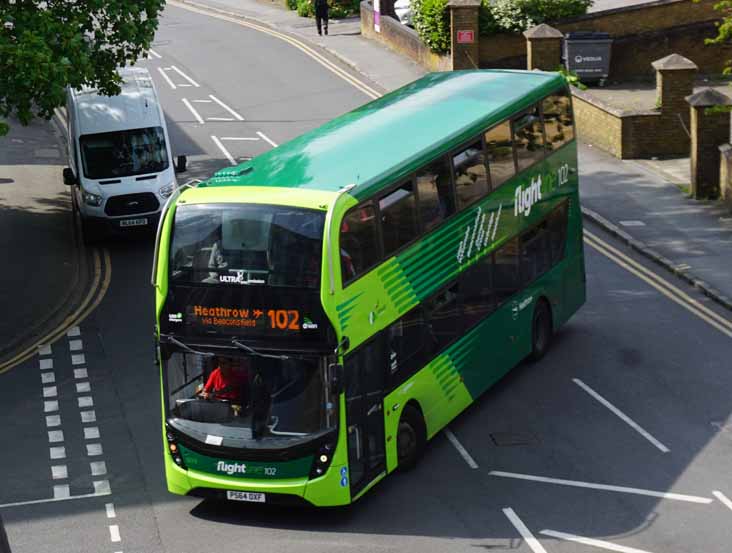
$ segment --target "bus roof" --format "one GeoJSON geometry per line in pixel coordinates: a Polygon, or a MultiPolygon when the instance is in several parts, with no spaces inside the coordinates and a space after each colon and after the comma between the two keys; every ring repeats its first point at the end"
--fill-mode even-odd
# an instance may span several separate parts
{"type": "Polygon", "coordinates": [[[202,186],[266,186],[318,190],[335,192],[350,184],[356,184],[349,194],[359,199],[369,197],[382,187],[428,161],[435,151],[454,146],[470,138],[488,126],[531,104],[550,92],[567,85],[559,74],[533,71],[487,70],[433,73],[339,117],[241,165],[219,171],[202,186]]]}

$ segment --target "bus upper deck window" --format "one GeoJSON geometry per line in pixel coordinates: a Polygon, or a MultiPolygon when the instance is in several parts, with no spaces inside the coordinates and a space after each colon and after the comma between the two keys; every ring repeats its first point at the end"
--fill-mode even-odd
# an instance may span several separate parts
{"type": "Polygon", "coordinates": [[[534,106],[527,112],[513,119],[514,146],[516,151],[517,156],[518,170],[521,171],[527,168],[544,157],[544,143],[542,126],[538,106],[534,106]]]}
{"type": "Polygon", "coordinates": [[[509,121],[506,121],[494,127],[485,133],[485,137],[486,149],[492,185],[494,189],[498,187],[513,176],[516,172],[514,156],[513,143],[509,121]]]}
{"type": "Polygon", "coordinates": [[[570,100],[566,92],[562,92],[546,97],[542,102],[543,117],[547,143],[545,148],[549,151],[555,150],[570,141],[574,138],[574,133],[573,120],[570,100]]]}
{"type": "Polygon", "coordinates": [[[340,234],[340,250],[342,279],[343,283],[348,283],[374,265],[379,259],[379,249],[377,239],[377,231],[374,206],[370,204],[357,207],[346,214],[341,225],[340,234]]]}
{"type": "Polygon", "coordinates": [[[487,194],[490,188],[483,149],[482,142],[477,141],[453,156],[455,187],[458,209],[462,209],[487,194]]]}

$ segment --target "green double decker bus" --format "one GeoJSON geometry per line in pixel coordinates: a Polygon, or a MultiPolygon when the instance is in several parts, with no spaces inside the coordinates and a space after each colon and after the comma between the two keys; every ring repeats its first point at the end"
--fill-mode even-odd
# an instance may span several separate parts
{"type": "Polygon", "coordinates": [[[430,74],[247,162],[222,170],[196,186],[181,187],[169,200],[160,221],[153,267],[161,380],[165,469],[168,488],[173,493],[255,502],[335,506],[355,501],[390,472],[415,465],[427,441],[525,357],[541,358],[555,332],[585,301],[585,278],[575,136],[570,93],[561,75],[539,72],[487,70],[430,74]]]}

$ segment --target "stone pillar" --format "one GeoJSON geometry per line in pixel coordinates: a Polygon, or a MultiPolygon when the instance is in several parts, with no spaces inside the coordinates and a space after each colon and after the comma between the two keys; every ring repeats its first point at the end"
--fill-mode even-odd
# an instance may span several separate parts
{"type": "Polygon", "coordinates": [[[693,85],[698,69],[697,65],[690,60],[675,53],[653,62],[652,66],[656,71],[657,98],[660,103],[661,114],[675,116],[679,114],[687,128],[689,124],[689,110],[685,98],[693,93],[693,85]]]}
{"type": "Polygon", "coordinates": [[[555,71],[561,66],[561,50],[563,35],[560,31],[546,24],[543,23],[539,25],[527,30],[523,34],[527,40],[527,69],[531,70],[536,69],[547,71],[555,71]]]}
{"type": "Polygon", "coordinates": [[[728,143],[719,146],[720,154],[720,197],[730,210],[732,210],[732,144],[728,143]]]}
{"type": "Polygon", "coordinates": [[[691,149],[690,153],[691,169],[691,195],[695,198],[716,198],[719,194],[720,172],[720,145],[730,141],[730,117],[729,108],[732,104],[732,100],[725,95],[711,88],[705,88],[695,94],[688,96],[686,100],[690,106],[691,136],[691,149]]]}
{"type": "Polygon", "coordinates": [[[481,0],[449,0],[448,5],[450,12],[452,70],[466,69],[479,69],[479,34],[478,23],[481,0]]]}

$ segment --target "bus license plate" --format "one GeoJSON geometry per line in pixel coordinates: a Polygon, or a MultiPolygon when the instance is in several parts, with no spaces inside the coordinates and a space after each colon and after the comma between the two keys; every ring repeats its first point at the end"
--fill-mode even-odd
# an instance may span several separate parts
{"type": "Polygon", "coordinates": [[[122,227],[139,226],[143,226],[148,224],[148,218],[140,218],[136,219],[120,220],[120,226],[122,227]]]}
{"type": "Polygon", "coordinates": [[[265,494],[263,493],[250,492],[234,491],[227,491],[227,499],[237,501],[255,502],[264,503],[265,501],[265,494]]]}

